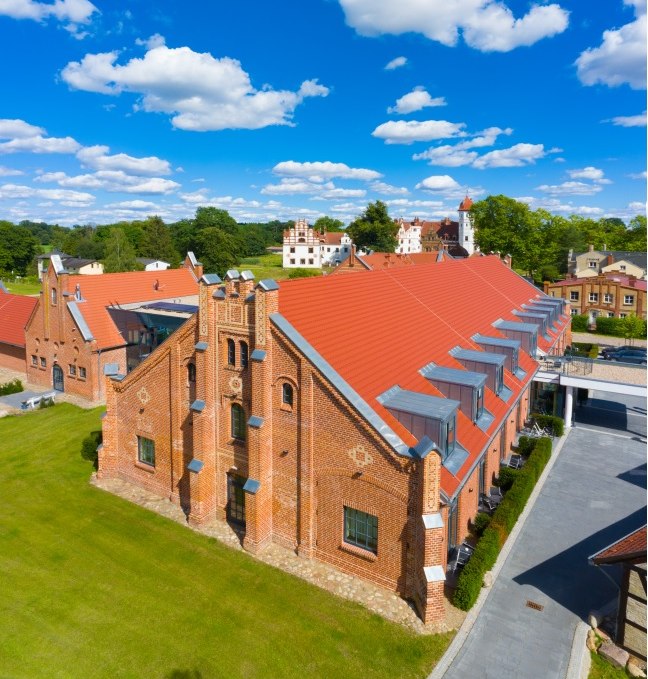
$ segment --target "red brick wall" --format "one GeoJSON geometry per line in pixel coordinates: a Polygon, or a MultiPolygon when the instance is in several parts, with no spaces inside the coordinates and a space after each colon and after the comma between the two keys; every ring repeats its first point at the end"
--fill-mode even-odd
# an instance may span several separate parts
{"type": "Polygon", "coordinates": [[[20,372],[25,372],[25,349],[8,344],[0,343],[0,367],[20,372]]]}

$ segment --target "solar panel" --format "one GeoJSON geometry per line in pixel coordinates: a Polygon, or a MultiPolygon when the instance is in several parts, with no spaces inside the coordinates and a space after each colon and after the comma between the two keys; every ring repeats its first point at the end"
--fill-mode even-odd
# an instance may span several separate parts
{"type": "Polygon", "coordinates": [[[155,302],[142,307],[144,309],[163,311],[168,311],[182,313],[195,313],[198,309],[197,305],[186,304],[167,302],[155,302]]]}

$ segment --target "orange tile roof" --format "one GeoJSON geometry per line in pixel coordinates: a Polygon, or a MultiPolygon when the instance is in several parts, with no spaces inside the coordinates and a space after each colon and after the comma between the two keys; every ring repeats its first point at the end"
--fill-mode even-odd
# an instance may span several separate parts
{"type": "Polygon", "coordinates": [[[472,199],[468,196],[467,195],[461,203],[458,209],[460,211],[468,211],[472,207],[473,203],[472,199]]]}
{"type": "Polygon", "coordinates": [[[321,241],[329,245],[340,245],[342,238],[345,234],[344,232],[326,232],[321,236],[321,241]]]}
{"type": "Polygon", "coordinates": [[[197,295],[199,286],[194,274],[187,268],[156,271],[145,271],[105,274],[94,276],[73,275],[67,276],[67,292],[74,294],[77,283],[80,287],[81,296],[86,301],[78,302],[78,307],[100,349],[126,345],[107,311],[108,306],[122,305],[142,301],[148,301],[197,295]]]}
{"type": "Polygon", "coordinates": [[[25,335],[24,330],[28,320],[38,302],[38,298],[12,294],[7,292],[0,288],[0,343],[8,344],[20,347],[25,347],[25,335]]]}
{"type": "MultiPolygon", "coordinates": [[[[491,324],[500,318],[512,321],[521,321],[512,312],[543,293],[505,266],[495,255],[476,259],[450,260],[433,264],[399,267],[367,272],[359,276],[324,277],[280,282],[279,311],[286,319],[334,369],[409,446],[418,442],[377,400],[378,396],[395,385],[420,393],[442,396],[418,371],[430,362],[446,367],[464,369],[448,352],[457,345],[467,349],[481,350],[470,338],[476,333],[498,337],[504,336],[491,324]]],[[[455,477],[442,468],[442,490],[451,495],[457,488],[463,475],[468,471],[500,424],[514,399],[507,404],[487,389],[484,405],[496,418],[486,434],[459,412],[457,419],[457,440],[471,454],[455,477]]],[[[537,362],[520,350],[520,367],[527,372],[522,382],[505,370],[505,384],[517,395],[532,378],[537,366],[537,362]]]]}
{"type": "Polygon", "coordinates": [[[647,552],[647,528],[645,525],[640,528],[590,557],[594,563],[600,564],[607,563],[614,563],[619,561],[630,560],[640,557],[646,558],[647,552]]]}
{"type": "Polygon", "coordinates": [[[438,252],[430,253],[374,253],[361,256],[362,261],[366,264],[373,270],[389,268],[409,266],[419,264],[433,263],[437,261],[438,252]]]}

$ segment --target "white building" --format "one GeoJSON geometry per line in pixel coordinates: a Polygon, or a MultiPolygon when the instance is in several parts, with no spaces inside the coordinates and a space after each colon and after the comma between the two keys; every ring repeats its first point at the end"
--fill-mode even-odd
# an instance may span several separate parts
{"type": "Polygon", "coordinates": [[[459,245],[467,251],[469,256],[475,252],[474,231],[474,224],[470,212],[473,202],[467,195],[458,207],[459,221],[459,245]]]}
{"type": "Polygon", "coordinates": [[[398,242],[395,252],[403,254],[406,253],[417,253],[422,252],[421,238],[422,224],[417,218],[412,222],[405,222],[402,217],[398,221],[399,229],[397,234],[398,242]]]}
{"type": "Polygon", "coordinates": [[[144,265],[144,270],[149,271],[153,271],[166,270],[170,267],[170,263],[159,260],[148,258],[139,257],[135,259],[141,264],[144,265]]]}
{"type": "Polygon", "coordinates": [[[283,268],[320,268],[335,265],[347,258],[351,250],[352,241],[345,232],[319,232],[314,230],[305,219],[298,219],[293,227],[284,231],[283,244],[283,268]]]}

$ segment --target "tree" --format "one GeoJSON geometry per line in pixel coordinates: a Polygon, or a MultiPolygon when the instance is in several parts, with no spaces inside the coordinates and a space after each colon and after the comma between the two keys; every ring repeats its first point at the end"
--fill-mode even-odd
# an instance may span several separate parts
{"type": "Polygon", "coordinates": [[[196,215],[194,221],[196,229],[200,230],[206,228],[216,227],[232,235],[238,235],[239,229],[238,223],[232,218],[226,210],[220,209],[213,207],[199,207],[196,211],[196,215]]]}
{"type": "Polygon", "coordinates": [[[203,265],[205,272],[217,274],[223,276],[227,270],[236,266],[239,260],[238,244],[236,238],[216,227],[208,227],[201,230],[196,237],[197,255],[203,265]]]}
{"type": "Polygon", "coordinates": [[[10,222],[6,221],[0,221],[0,272],[7,273],[12,273],[16,275],[25,275],[28,267],[39,250],[38,241],[27,229],[17,226],[10,222]]]}
{"type": "Polygon", "coordinates": [[[397,238],[398,226],[389,216],[386,204],[379,200],[374,203],[370,203],[360,217],[347,226],[347,232],[358,249],[370,249],[381,252],[394,252],[398,242],[397,238]]]}
{"type": "Polygon", "coordinates": [[[180,257],[174,246],[169,228],[159,216],[152,216],[142,222],[143,237],[139,251],[139,256],[157,259],[168,262],[174,266],[178,263],[180,257]]]}
{"type": "Polygon", "coordinates": [[[344,225],[343,222],[337,219],[332,218],[328,216],[322,216],[316,220],[313,226],[314,230],[322,232],[339,232],[345,230],[343,229],[344,225]]]}
{"type": "Polygon", "coordinates": [[[635,251],[641,251],[645,252],[647,248],[647,221],[645,215],[638,215],[630,220],[627,232],[627,241],[625,249],[635,251]]]}
{"type": "Polygon", "coordinates": [[[634,314],[630,314],[621,320],[622,330],[624,338],[631,340],[634,339],[645,339],[646,331],[646,321],[638,317],[634,314]]]}
{"type": "Polygon", "coordinates": [[[104,269],[106,273],[130,271],[134,270],[138,268],[134,249],[127,237],[123,229],[118,227],[113,227],[110,232],[105,244],[105,250],[104,269]]]}

